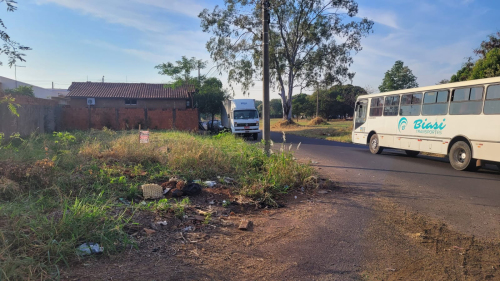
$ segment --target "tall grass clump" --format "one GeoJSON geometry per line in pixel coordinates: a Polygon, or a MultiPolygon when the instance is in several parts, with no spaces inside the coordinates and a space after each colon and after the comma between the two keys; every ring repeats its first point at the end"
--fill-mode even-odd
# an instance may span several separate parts
{"type": "Polygon", "coordinates": [[[0,148],[0,280],[43,279],[58,279],[59,268],[83,258],[76,253],[76,247],[87,242],[99,243],[104,249],[105,256],[130,246],[133,242],[123,229],[125,225],[132,222],[133,212],[129,209],[152,212],[173,208],[175,214],[182,217],[187,201],[174,203],[160,202],[155,208],[137,209],[118,204],[118,198],[135,199],[140,192],[139,187],[145,183],[161,183],[174,176],[189,180],[212,180],[229,177],[234,179],[232,186],[233,190],[267,204],[273,204],[276,196],[300,185],[312,172],[311,167],[295,162],[289,147],[267,157],[261,144],[250,144],[230,134],[207,136],[172,131],[151,132],[149,144],[140,144],[137,132],[126,131],[116,132],[106,129],[101,131],[77,132],[59,132],[52,134],[33,135],[23,138],[16,136],[5,138],[0,148]]]}

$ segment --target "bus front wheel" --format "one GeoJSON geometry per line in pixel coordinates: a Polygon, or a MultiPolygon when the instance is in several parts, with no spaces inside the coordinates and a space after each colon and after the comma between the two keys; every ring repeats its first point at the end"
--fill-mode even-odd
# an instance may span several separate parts
{"type": "Polygon", "coordinates": [[[383,151],[383,147],[380,146],[380,144],[379,139],[377,134],[375,134],[370,138],[370,142],[369,147],[372,154],[381,154],[383,151]]]}
{"type": "Polygon", "coordinates": [[[470,146],[466,142],[462,141],[457,141],[452,147],[449,155],[450,163],[454,169],[461,171],[466,170],[474,170],[476,167],[476,161],[472,157],[472,152],[470,146]]]}

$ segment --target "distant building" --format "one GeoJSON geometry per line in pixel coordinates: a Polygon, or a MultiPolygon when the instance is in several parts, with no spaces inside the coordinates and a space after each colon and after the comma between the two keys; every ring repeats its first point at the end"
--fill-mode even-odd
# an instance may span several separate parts
{"type": "Polygon", "coordinates": [[[193,97],[195,90],[193,86],[181,87],[173,89],[163,84],[129,83],[112,83],[78,82],[73,82],[69,88],[69,92],[66,97],[69,98],[68,105],[72,107],[87,107],[90,103],[93,108],[128,108],[167,109],[184,109],[192,107],[193,97]]]}
{"type": "Polygon", "coordinates": [[[33,88],[33,90],[35,97],[45,99],[49,99],[52,97],[57,97],[64,96],[67,94],[68,90],[64,89],[49,89],[43,88],[26,83],[19,81],[14,80],[6,77],[0,76],[0,87],[3,92],[7,89],[14,89],[19,86],[29,86],[33,88]]]}

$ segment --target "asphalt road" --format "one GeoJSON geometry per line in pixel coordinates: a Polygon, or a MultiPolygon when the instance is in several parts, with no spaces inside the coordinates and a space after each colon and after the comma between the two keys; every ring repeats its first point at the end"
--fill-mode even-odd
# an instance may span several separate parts
{"type": "MultiPolygon", "coordinates": [[[[381,196],[389,198],[395,202],[407,207],[411,210],[443,221],[450,227],[465,234],[469,234],[486,239],[500,238],[500,173],[493,166],[476,172],[461,172],[454,170],[446,159],[426,156],[409,157],[401,151],[386,149],[382,155],[372,155],[367,146],[335,142],[290,135],[286,135],[287,147],[292,143],[294,151],[300,142],[300,149],[294,153],[300,159],[307,159],[314,161],[313,166],[317,167],[322,174],[342,184],[368,196],[381,196]]],[[[272,133],[272,138],[276,147],[282,143],[282,133],[272,133]]]]}

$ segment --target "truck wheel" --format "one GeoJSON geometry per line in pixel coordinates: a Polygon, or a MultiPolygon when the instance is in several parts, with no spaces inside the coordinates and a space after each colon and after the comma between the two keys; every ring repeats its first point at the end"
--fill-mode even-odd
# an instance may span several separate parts
{"type": "Polygon", "coordinates": [[[254,133],[253,136],[253,140],[255,140],[255,142],[258,138],[258,133],[254,133]]]}
{"type": "Polygon", "coordinates": [[[420,153],[420,151],[405,150],[405,152],[408,156],[413,157],[415,157],[419,155],[420,153]]]}
{"type": "Polygon", "coordinates": [[[472,152],[470,146],[466,142],[462,141],[457,141],[452,147],[450,151],[449,157],[450,163],[454,169],[461,171],[468,170],[475,170],[477,169],[476,165],[476,161],[472,157],[472,152]]]}
{"type": "Polygon", "coordinates": [[[370,142],[369,147],[372,154],[381,154],[383,151],[383,147],[380,146],[379,139],[377,134],[375,134],[370,138],[370,142]]]}

